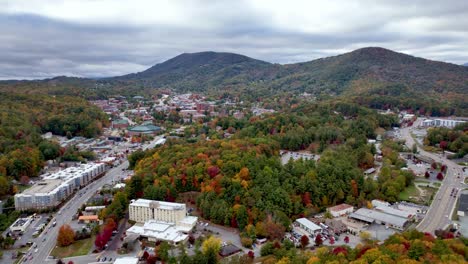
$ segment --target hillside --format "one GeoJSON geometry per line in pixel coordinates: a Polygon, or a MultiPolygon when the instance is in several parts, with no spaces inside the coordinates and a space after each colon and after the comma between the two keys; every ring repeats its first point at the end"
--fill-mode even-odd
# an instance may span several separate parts
{"type": "Polygon", "coordinates": [[[115,83],[113,82],[123,83],[127,82],[141,84],[145,87],[162,88],[169,88],[187,91],[203,91],[213,89],[221,89],[240,85],[244,86],[248,83],[263,78],[270,69],[275,67],[271,64],[263,61],[253,59],[246,56],[230,53],[204,52],[198,53],[185,53],[164,62],[156,65],[142,72],[101,80],[105,82],[115,83]]]}
{"type": "Polygon", "coordinates": [[[18,81],[0,82],[0,91],[21,91],[28,93],[69,94],[94,98],[118,94],[133,95],[138,94],[145,95],[154,93],[159,89],[172,89],[178,91],[188,91],[220,94],[228,93],[248,99],[266,98],[283,93],[297,93],[308,92],[320,97],[342,96],[371,107],[386,108],[397,106],[422,111],[426,114],[443,115],[468,113],[468,68],[453,64],[428,60],[381,48],[371,47],[360,49],[340,55],[306,62],[284,65],[274,64],[231,53],[204,52],[196,53],[185,53],[138,73],[96,80],[80,78],[59,77],[41,81],[18,81]]]}

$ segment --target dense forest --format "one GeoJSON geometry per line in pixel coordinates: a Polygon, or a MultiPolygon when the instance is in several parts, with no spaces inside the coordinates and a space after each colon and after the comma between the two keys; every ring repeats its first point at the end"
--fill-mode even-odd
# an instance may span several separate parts
{"type": "Polygon", "coordinates": [[[0,196],[14,192],[10,178],[20,181],[22,176],[32,177],[37,176],[42,167],[45,160],[54,159],[65,154],[65,160],[78,153],[74,150],[64,150],[56,143],[43,139],[40,135],[46,132],[51,132],[55,134],[70,137],[76,136],[93,137],[100,134],[103,126],[107,125],[108,120],[105,114],[98,108],[90,105],[87,101],[74,97],[16,94],[0,93],[0,196]]]}
{"type": "MultiPolygon", "coordinates": [[[[252,118],[237,122],[230,118],[213,120],[211,126],[236,127],[237,131],[231,139],[206,139],[204,134],[200,134],[197,141],[193,142],[193,136],[189,134],[187,140],[170,140],[164,146],[145,152],[136,152],[129,157],[131,166],[135,166],[135,175],[128,184],[127,193],[131,199],[140,197],[157,200],[176,201],[189,192],[199,193],[198,198],[191,201],[196,203],[202,216],[216,223],[238,227],[243,230],[249,225],[261,225],[268,223],[279,225],[289,229],[290,219],[319,212],[325,207],[343,202],[365,206],[368,200],[378,198],[396,202],[399,193],[412,182],[414,177],[412,173],[399,170],[402,166],[394,146],[385,143],[382,150],[384,157],[384,165],[378,182],[364,177],[362,171],[373,166],[375,148],[367,143],[367,138],[375,138],[375,131],[380,127],[389,127],[394,123],[394,117],[382,115],[355,105],[340,103],[332,105],[302,105],[289,114],[282,113],[263,117],[252,118]],[[279,155],[279,149],[306,149],[321,155],[319,161],[305,160],[291,161],[282,166],[279,155]]],[[[207,126],[198,128],[209,135],[213,130],[207,126]]],[[[274,236],[274,234],[257,233],[257,237],[274,236]]]]}

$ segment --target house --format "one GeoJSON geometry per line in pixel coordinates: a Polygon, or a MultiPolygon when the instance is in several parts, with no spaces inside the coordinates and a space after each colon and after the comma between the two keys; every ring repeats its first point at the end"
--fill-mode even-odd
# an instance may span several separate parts
{"type": "Polygon", "coordinates": [[[328,210],[331,214],[334,217],[338,217],[352,213],[354,210],[353,206],[346,204],[342,203],[344,204],[341,204],[328,208],[328,210]]]}
{"type": "Polygon", "coordinates": [[[222,257],[227,257],[235,254],[242,251],[241,249],[234,245],[230,244],[224,246],[220,249],[219,254],[222,257]]]}

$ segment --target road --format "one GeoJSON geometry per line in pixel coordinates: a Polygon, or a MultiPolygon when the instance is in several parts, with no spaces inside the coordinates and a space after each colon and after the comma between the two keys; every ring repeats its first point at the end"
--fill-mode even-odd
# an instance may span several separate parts
{"type": "Polygon", "coordinates": [[[27,263],[41,264],[45,262],[55,263],[56,260],[47,259],[51,250],[55,247],[59,227],[71,221],[73,216],[81,206],[84,203],[101,187],[105,184],[111,184],[121,174],[122,170],[128,167],[128,161],[125,161],[107,172],[103,177],[97,180],[81,190],[63,206],[46,228],[47,232],[45,230],[42,235],[36,239],[36,243],[38,243],[38,252],[33,253],[33,259],[27,263]],[[56,221],[56,227],[52,226],[53,221],[56,221]]]}
{"type": "MultiPolygon", "coordinates": [[[[120,181],[120,178],[124,169],[128,168],[128,160],[125,160],[124,162],[108,171],[103,177],[97,180],[81,190],[70,199],[57,213],[53,219],[46,228],[47,231],[44,231],[35,241],[38,245],[38,252],[33,253],[33,259],[27,262],[33,264],[43,264],[44,262],[55,263],[57,260],[48,259],[49,254],[55,245],[59,228],[61,226],[70,222],[73,216],[81,206],[83,204],[96,193],[97,190],[106,184],[112,184],[120,181]],[[56,227],[52,226],[53,221],[56,221],[56,227]]],[[[158,136],[151,141],[142,146],[143,149],[153,148],[156,145],[161,143],[162,137],[158,136]]]]}
{"type": "MultiPolygon", "coordinates": [[[[428,152],[418,147],[419,154],[425,156],[432,158],[434,161],[447,165],[447,172],[444,179],[429,208],[423,220],[418,224],[417,229],[423,232],[433,233],[438,229],[442,229],[451,223],[451,219],[452,211],[461,192],[459,189],[463,186],[462,182],[464,178],[459,175],[463,175],[462,166],[455,163],[438,154],[428,152]],[[458,189],[457,195],[451,196],[451,195],[453,189],[458,189]]],[[[406,141],[407,146],[410,150],[415,142],[411,134],[412,127],[407,127],[400,130],[402,138],[406,141]]],[[[414,123],[413,127],[419,126],[423,119],[419,119],[414,123]]]]}

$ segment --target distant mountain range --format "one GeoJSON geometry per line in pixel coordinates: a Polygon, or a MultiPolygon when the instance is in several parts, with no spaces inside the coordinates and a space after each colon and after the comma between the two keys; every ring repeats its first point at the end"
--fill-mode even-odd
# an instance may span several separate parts
{"type": "Polygon", "coordinates": [[[468,66],[468,63],[464,63],[466,64],[463,64],[463,66],[468,66]]]}
{"type": "Polygon", "coordinates": [[[468,83],[468,67],[420,58],[378,47],[369,47],[336,56],[319,59],[307,62],[283,65],[270,63],[237,54],[212,52],[184,53],[141,72],[109,78],[95,79],[60,77],[39,81],[17,81],[0,83],[0,91],[13,87],[30,87],[29,92],[33,87],[45,89],[48,93],[67,92],[53,87],[74,87],[73,94],[80,94],[80,88],[84,86],[93,88],[97,94],[118,92],[123,93],[130,91],[137,94],[151,92],[155,89],[171,89],[181,91],[245,93],[254,94],[258,91],[263,96],[280,92],[306,92],[318,95],[373,96],[380,95],[404,97],[413,97],[422,96],[436,100],[452,101],[462,105],[467,103],[468,83]]]}

